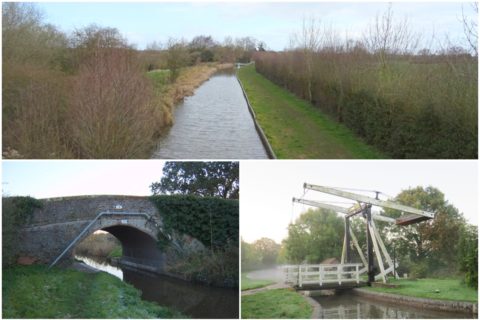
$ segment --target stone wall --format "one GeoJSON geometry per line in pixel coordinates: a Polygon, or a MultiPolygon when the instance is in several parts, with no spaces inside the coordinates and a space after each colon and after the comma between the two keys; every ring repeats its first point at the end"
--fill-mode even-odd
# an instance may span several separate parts
{"type": "Polygon", "coordinates": [[[68,221],[75,221],[92,220],[98,213],[106,211],[141,212],[157,216],[159,215],[156,208],[147,197],[121,196],[100,195],[98,196],[82,196],[57,198],[41,199],[44,208],[35,210],[28,226],[42,225],[68,221]],[[122,209],[115,209],[120,205],[122,209]]]}
{"type": "MultiPolygon", "coordinates": [[[[51,264],[89,224],[100,212],[108,212],[112,214],[102,215],[75,244],[77,244],[89,235],[98,230],[104,230],[109,232],[119,239],[124,250],[124,260],[151,266],[161,273],[169,258],[156,247],[157,235],[162,226],[161,215],[147,197],[119,196],[82,196],[78,197],[43,199],[43,209],[35,209],[31,221],[20,230],[20,239],[18,243],[18,252],[20,256],[34,258],[38,263],[51,264]]],[[[188,249],[200,250],[203,246],[197,240],[187,236],[182,236],[182,243],[188,249]]],[[[74,246],[65,255],[61,261],[71,259],[74,246]]]]}

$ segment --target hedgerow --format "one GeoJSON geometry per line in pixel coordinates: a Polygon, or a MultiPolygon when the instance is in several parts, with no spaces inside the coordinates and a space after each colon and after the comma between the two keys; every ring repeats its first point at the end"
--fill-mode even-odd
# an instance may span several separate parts
{"type": "Polygon", "coordinates": [[[239,204],[238,200],[228,200],[216,198],[202,197],[187,195],[157,195],[150,198],[158,209],[163,221],[163,228],[165,233],[169,233],[173,231],[189,235],[199,240],[206,246],[212,248],[222,248],[231,243],[238,245],[239,229],[239,204]]]}

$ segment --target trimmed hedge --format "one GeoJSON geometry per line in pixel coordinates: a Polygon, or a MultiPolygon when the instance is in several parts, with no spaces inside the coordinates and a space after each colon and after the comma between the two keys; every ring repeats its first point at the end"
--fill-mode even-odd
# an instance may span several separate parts
{"type": "Polygon", "coordinates": [[[239,204],[238,200],[228,200],[216,198],[179,195],[157,195],[149,197],[158,209],[162,218],[166,232],[175,231],[189,235],[199,240],[206,246],[212,248],[225,248],[230,242],[238,246],[239,232],[239,204]]]}

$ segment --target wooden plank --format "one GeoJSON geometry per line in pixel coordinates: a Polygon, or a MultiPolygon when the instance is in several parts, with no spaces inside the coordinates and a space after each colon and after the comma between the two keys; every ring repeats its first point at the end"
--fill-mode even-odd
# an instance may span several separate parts
{"type": "Polygon", "coordinates": [[[404,226],[432,219],[429,217],[416,215],[414,214],[412,215],[405,216],[398,218],[397,218],[395,223],[398,225],[404,226]]]}

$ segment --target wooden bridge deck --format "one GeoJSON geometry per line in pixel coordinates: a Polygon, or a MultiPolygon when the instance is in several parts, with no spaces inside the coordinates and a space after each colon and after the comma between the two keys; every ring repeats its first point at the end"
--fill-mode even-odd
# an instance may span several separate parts
{"type": "Polygon", "coordinates": [[[285,279],[285,283],[300,290],[325,289],[344,289],[364,286],[366,283],[360,280],[360,275],[367,270],[360,264],[328,264],[308,265],[291,265],[283,267],[285,279]]]}

